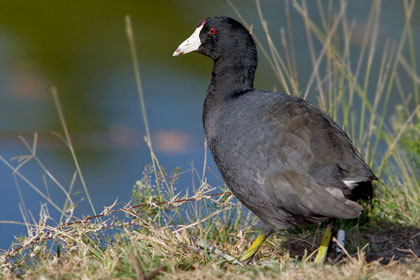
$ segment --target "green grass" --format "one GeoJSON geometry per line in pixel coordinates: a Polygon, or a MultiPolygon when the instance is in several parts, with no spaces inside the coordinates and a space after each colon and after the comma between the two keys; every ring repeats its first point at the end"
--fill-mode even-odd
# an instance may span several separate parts
{"type": "MultiPolygon", "coordinates": [[[[79,219],[73,216],[74,204],[71,195],[76,178],[83,179],[56,93],[53,94],[65,134],[61,137],[70,150],[76,167],[74,178],[69,187],[61,183],[45,167],[36,152],[37,140],[36,134],[32,145],[22,139],[29,152],[27,156],[19,157],[20,165],[16,168],[1,156],[0,159],[13,170],[16,176],[38,192],[47,203],[62,214],[58,227],[50,224],[47,210],[43,211],[39,221],[23,216],[30,235],[19,237],[10,250],[0,252],[1,275],[5,278],[22,277],[30,278],[101,279],[127,278],[148,279],[155,277],[174,279],[263,279],[285,278],[314,279],[419,279],[420,230],[419,131],[420,110],[414,36],[411,24],[414,1],[401,1],[405,11],[406,20],[400,38],[388,40],[379,48],[378,30],[382,2],[373,0],[359,48],[350,48],[355,35],[355,24],[347,15],[345,2],[318,1],[319,11],[309,11],[305,1],[286,1],[282,15],[288,24],[281,29],[279,46],[275,44],[265,19],[261,2],[257,1],[257,12],[266,37],[256,39],[261,54],[268,62],[284,91],[300,97],[316,96],[319,106],[337,120],[348,133],[381,180],[375,186],[376,197],[359,219],[339,221],[338,226],[347,232],[345,255],[336,253],[333,244],[326,264],[318,267],[312,263],[312,253],[320,242],[323,228],[316,225],[297,228],[275,234],[268,239],[257,254],[255,263],[248,265],[236,264],[236,258],[244,252],[257,232],[257,218],[243,207],[223,186],[216,187],[206,184],[206,167],[201,171],[193,170],[194,181],[201,183],[191,193],[180,196],[176,190],[180,169],[168,174],[159,162],[154,152],[150,136],[134,40],[129,17],[126,18],[127,31],[140,102],[146,129],[146,142],[150,151],[151,165],[145,167],[144,175],[134,184],[132,202],[126,205],[114,203],[94,218],[79,219]],[[311,66],[313,71],[307,83],[299,82],[299,68],[295,60],[293,30],[290,20],[292,8],[300,15],[305,27],[311,66]],[[42,191],[20,172],[20,166],[35,160],[44,170],[46,175],[66,194],[67,200],[62,207],[49,199],[48,193],[42,191]],[[390,104],[390,97],[397,93],[401,99],[397,104],[390,104]],[[391,113],[395,113],[392,123],[384,119],[391,113]],[[410,78],[410,85],[400,83],[403,76],[405,81],[410,78]],[[322,23],[316,24],[313,19],[317,15],[322,23]]],[[[251,29],[237,9],[232,5],[239,18],[251,29]]],[[[83,184],[85,195],[89,199],[87,186],[83,184]]]]}

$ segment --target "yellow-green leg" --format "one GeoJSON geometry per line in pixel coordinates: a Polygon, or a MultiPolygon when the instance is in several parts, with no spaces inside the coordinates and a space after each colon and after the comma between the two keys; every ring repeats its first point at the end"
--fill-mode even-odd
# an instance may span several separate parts
{"type": "Polygon", "coordinates": [[[259,234],[258,236],[252,244],[244,254],[240,257],[239,261],[243,262],[246,261],[251,260],[262,244],[266,239],[268,235],[263,234],[259,234]]]}
{"type": "Polygon", "coordinates": [[[315,261],[316,264],[321,264],[325,261],[329,245],[331,240],[332,234],[332,229],[333,223],[329,223],[328,222],[327,227],[323,236],[321,244],[318,250],[318,252],[315,261]]]}

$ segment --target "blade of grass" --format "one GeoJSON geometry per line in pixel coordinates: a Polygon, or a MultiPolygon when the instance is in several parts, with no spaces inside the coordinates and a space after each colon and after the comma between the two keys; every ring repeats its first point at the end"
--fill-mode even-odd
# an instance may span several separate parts
{"type": "Polygon", "coordinates": [[[71,153],[77,171],[86,196],[92,211],[95,216],[96,212],[89,193],[86,183],[79,164],[74,148],[72,142],[67,126],[64,115],[58,96],[57,91],[55,87],[51,87],[53,88],[51,89],[54,101],[60,121],[62,127],[65,135],[65,138],[71,153]]]}

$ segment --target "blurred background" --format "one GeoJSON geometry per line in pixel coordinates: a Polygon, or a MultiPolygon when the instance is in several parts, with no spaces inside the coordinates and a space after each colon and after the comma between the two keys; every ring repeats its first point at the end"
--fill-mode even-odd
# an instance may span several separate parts
{"type": "MultiPolygon", "coordinates": [[[[211,73],[212,61],[196,54],[178,57],[171,57],[177,46],[192,33],[201,18],[214,15],[237,17],[227,2],[182,0],[160,1],[72,1],[0,1],[0,155],[14,167],[20,163],[15,157],[30,153],[18,136],[21,136],[32,146],[34,139],[34,132],[38,133],[37,154],[51,173],[68,188],[75,170],[70,153],[61,139],[51,132],[63,133],[51,93],[52,85],[57,88],[75,150],[95,207],[98,212],[118,198],[122,202],[129,202],[133,185],[142,175],[144,166],[151,162],[149,151],[144,141],[145,134],[125,28],[124,18],[127,13],[131,16],[137,47],[146,105],[154,148],[162,165],[168,172],[177,167],[187,171],[178,182],[178,191],[184,191],[192,186],[191,167],[202,170],[204,157],[204,136],[201,120],[201,110],[211,73]]],[[[23,199],[26,208],[36,220],[45,201],[21,179],[16,179],[10,167],[0,161],[0,221],[23,221],[19,205],[23,199]]],[[[378,42],[379,51],[387,38],[398,40],[405,21],[403,1],[382,0],[378,42]]],[[[305,37],[303,20],[293,8],[290,0],[290,8],[299,78],[305,85],[311,74],[311,62],[305,37]]],[[[48,195],[61,207],[65,199],[63,192],[58,189],[35,162],[30,162],[19,170],[31,182],[48,195]]],[[[347,4],[347,18],[356,20],[356,27],[350,46],[355,49],[360,48],[365,25],[370,9],[371,1],[353,0],[347,4]]],[[[287,1],[265,0],[260,3],[273,38],[280,47],[280,28],[285,28],[284,7],[287,1]]],[[[266,60],[261,53],[255,86],[267,90],[283,90],[266,60]]],[[[248,22],[252,24],[254,33],[265,42],[254,0],[241,0],[232,2],[248,22]]],[[[25,226],[0,222],[0,248],[7,249],[15,237],[26,232],[25,226]]],[[[84,196],[80,182],[76,181],[72,198],[78,205],[75,214],[80,217],[93,214],[84,196]]],[[[209,183],[217,187],[223,183],[210,156],[207,163],[212,172],[207,172],[209,183]]],[[[420,34],[420,4],[414,8],[413,25],[414,34],[420,34]]],[[[318,1],[308,1],[309,11],[318,10],[318,1]]],[[[307,98],[316,103],[316,93],[307,98]]],[[[50,215],[55,218],[60,215],[51,211],[50,215]]],[[[320,21],[315,12],[312,19],[320,21]]]]}

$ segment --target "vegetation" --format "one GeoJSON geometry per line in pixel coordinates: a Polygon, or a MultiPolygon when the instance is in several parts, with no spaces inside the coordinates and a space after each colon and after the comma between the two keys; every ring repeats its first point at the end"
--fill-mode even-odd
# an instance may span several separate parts
{"type": "MultiPolygon", "coordinates": [[[[259,0],[255,3],[266,38],[256,38],[262,54],[267,59],[285,92],[305,98],[316,94],[320,107],[331,114],[346,130],[381,180],[376,184],[376,197],[363,216],[356,220],[340,221],[339,226],[347,231],[345,253],[336,253],[334,245],[324,266],[317,266],[312,263],[312,254],[320,242],[322,229],[317,225],[294,229],[271,236],[258,253],[254,264],[242,265],[234,259],[246,249],[256,232],[258,220],[248,211],[223,187],[211,187],[206,182],[206,167],[202,172],[194,170],[194,180],[201,182],[198,188],[182,196],[175,189],[180,170],[168,174],[160,164],[153,150],[148,125],[131,25],[127,17],[127,30],[146,131],[146,141],[150,149],[151,165],[145,168],[142,178],[134,184],[131,204],[123,205],[113,204],[96,216],[79,219],[73,216],[74,204],[71,195],[74,181],[66,188],[45,168],[45,172],[68,197],[64,206],[58,206],[20,173],[19,167],[32,160],[44,167],[36,152],[36,136],[32,146],[23,139],[30,155],[20,158],[21,164],[15,168],[1,156],[0,159],[31,187],[35,188],[48,204],[61,213],[63,217],[53,226],[46,208],[38,222],[25,220],[29,235],[18,238],[12,248],[0,254],[1,276],[11,279],[18,277],[35,278],[44,277],[72,279],[136,278],[149,279],[156,277],[175,279],[249,278],[348,279],[418,279],[420,274],[420,199],[419,162],[420,108],[419,77],[416,71],[416,58],[411,21],[415,0],[402,1],[406,19],[400,38],[396,41],[389,39],[380,45],[378,36],[381,1],[375,0],[372,5],[359,48],[350,48],[356,34],[356,23],[346,16],[346,1],[341,1],[337,8],[334,4],[319,1],[319,11],[308,11],[305,1],[285,2],[284,15],[288,24],[281,32],[280,46],[275,45],[264,17],[259,0]],[[313,71],[307,83],[299,81],[290,16],[292,8],[302,17],[313,71]],[[400,98],[399,104],[390,104],[390,97],[398,93],[400,98]],[[391,124],[385,118],[390,110],[396,110],[391,124]],[[321,18],[321,25],[316,25],[313,19],[315,15],[321,18]],[[403,76],[411,82],[401,84],[403,76]]],[[[76,166],[74,180],[83,178],[57,96],[54,92],[57,107],[64,132],[63,140],[70,149],[76,166]]],[[[231,3],[238,17],[247,25],[246,21],[231,3]]],[[[89,200],[88,188],[84,190],[89,200]]]]}

